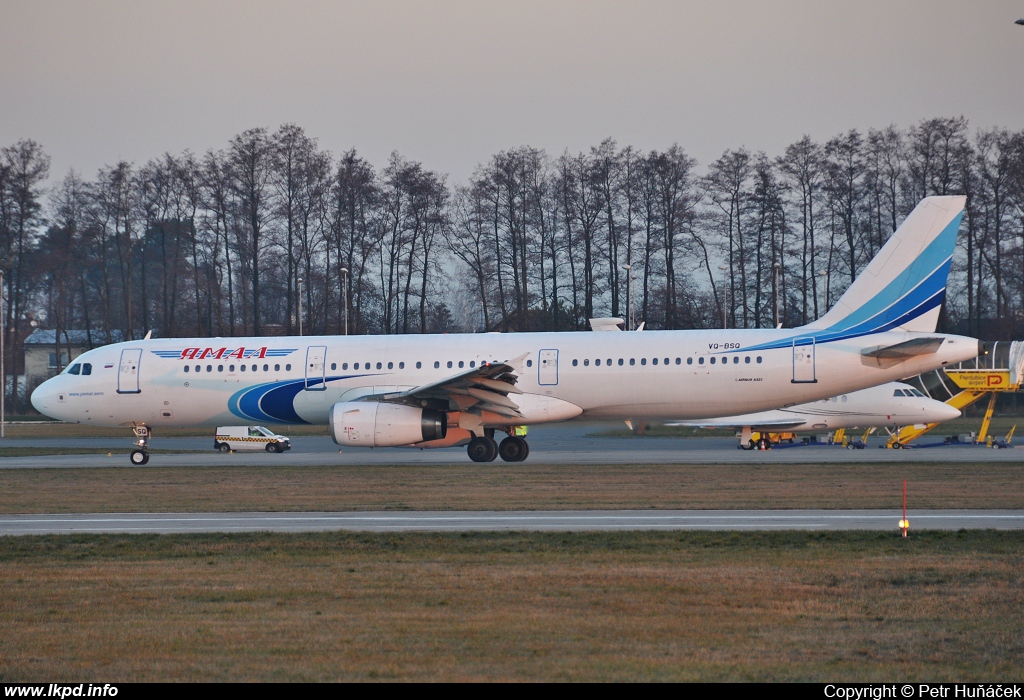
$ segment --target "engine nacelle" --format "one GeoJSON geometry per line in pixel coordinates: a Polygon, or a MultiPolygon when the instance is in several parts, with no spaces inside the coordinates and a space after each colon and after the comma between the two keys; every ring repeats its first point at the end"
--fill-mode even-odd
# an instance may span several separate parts
{"type": "Polygon", "coordinates": [[[404,405],[371,401],[353,401],[335,403],[330,410],[329,421],[333,440],[340,445],[375,447],[408,445],[426,441],[445,439],[447,431],[447,416],[444,412],[404,405]]]}

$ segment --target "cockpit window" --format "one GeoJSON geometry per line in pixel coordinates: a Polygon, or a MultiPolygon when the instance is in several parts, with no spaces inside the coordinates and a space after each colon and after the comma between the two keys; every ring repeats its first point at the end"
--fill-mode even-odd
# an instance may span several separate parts
{"type": "Polygon", "coordinates": [[[904,391],[901,389],[895,389],[894,392],[893,396],[896,397],[901,397],[905,396],[904,391]]]}
{"type": "Polygon", "coordinates": [[[80,373],[81,367],[79,363],[74,363],[68,370],[68,374],[77,375],[80,373]]]}
{"type": "Polygon", "coordinates": [[[92,368],[91,363],[82,363],[82,369],[81,374],[84,376],[91,375],[92,368]]]}
{"type": "Polygon", "coordinates": [[[919,390],[915,389],[911,389],[911,392],[912,390],[914,396],[923,398],[925,396],[919,390]]]}

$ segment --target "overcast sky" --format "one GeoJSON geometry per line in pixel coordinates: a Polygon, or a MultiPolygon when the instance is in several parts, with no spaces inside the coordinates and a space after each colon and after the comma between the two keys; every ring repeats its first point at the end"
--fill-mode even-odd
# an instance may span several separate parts
{"type": "Polygon", "coordinates": [[[335,154],[352,147],[380,167],[393,149],[463,182],[477,165],[502,149],[529,144],[555,153],[587,149],[608,137],[646,150],[678,143],[705,165],[727,149],[744,145],[774,155],[806,133],[823,140],[850,128],[908,126],[926,117],[965,115],[974,127],[1024,128],[1024,27],[1013,22],[1024,15],[1022,0],[823,1],[708,2],[407,1],[174,2],[0,0],[0,147],[26,137],[38,140],[53,159],[52,177],[60,177],[72,166],[90,178],[99,167],[123,159],[140,163],[166,152],[218,150],[245,128],[295,122],[335,154]]]}

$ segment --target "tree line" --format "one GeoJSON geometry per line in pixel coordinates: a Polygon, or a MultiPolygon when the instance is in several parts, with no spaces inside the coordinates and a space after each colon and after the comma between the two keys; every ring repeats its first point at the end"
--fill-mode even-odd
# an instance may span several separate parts
{"type": "Polygon", "coordinates": [[[971,130],[965,118],[931,118],[907,128],[851,130],[821,143],[806,136],[775,156],[739,147],[702,167],[679,146],[647,152],[608,139],[585,152],[553,154],[527,146],[494,154],[462,184],[396,153],[379,169],[352,150],[333,156],[297,125],[246,130],[218,151],[164,155],[141,165],[120,161],[87,178],[73,170],[53,183],[43,146],[27,138],[0,150],[0,264],[5,274],[7,341],[16,354],[27,332],[26,319],[53,329],[88,329],[96,346],[115,336],[228,336],[299,332],[300,317],[304,334],[407,332],[583,330],[592,316],[628,316],[652,329],[795,326],[822,315],[923,196],[966,193],[968,202],[941,322],[945,329],[993,339],[1020,338],[1024,329],[1024,133],[999,128],[971,130]]]}

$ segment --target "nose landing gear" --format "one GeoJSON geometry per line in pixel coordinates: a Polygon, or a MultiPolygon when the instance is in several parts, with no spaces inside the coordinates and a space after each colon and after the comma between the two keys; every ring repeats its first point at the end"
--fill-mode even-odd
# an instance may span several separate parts
{"type": "Polygon", "coordinates": [[[151,436],[151,432],[147,426],[143,425],[139,426],[133,426],[133,431],[136,438],[135,444],[137,448],[130,453],[130,460],[133,465],[140,466],[147,464],[149,460],[148,447],[149,440],[151,436]]]}

